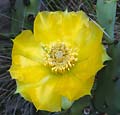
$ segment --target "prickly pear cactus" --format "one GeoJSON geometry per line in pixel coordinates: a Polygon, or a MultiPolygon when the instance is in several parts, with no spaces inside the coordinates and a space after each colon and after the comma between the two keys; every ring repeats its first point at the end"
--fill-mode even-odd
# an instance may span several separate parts
{"type": "Polygon", "coordinates": [[[20,32],[22,31],[20,30],[26,29],[30,29],[32,30],[34,20],[35,16],[39,10],[40,5],[40,1],[38,0],[12,0],[10,1],[14,3],[11,4],[12,9],[11,7],[11,19],[12,17],[11,26],[11,36],[15,36],[16,35],[20,32]]]}
{"type": "Polygon", "coordinates": [[[115,40],[114,35],[114,27],[115,23],[116,7],[117,1],[115,0],[97,0],[97,5],[94,10],[94,6],[91,1],[92,0],[85,0],[84,2],[86,6],[86,7],[83,7],[82,0],[47,0],[9,0],[11,4],[10,13],[11,19],[10,34],[6,36],[9,38],[7,39],[0,40],[0,75],[0,92],[1,88],[5,87],[6,89],[5,90],[1,92],[0,99],[0,115],[11,115],[11,113],[14,115],[19,115],[17,114],[24,115],[120,115],[120,44],[119,40],[115,40]],[[95,9],[96,11],[97,21],[104,30],[104,40],[107,47],[107,51],[111,59],[110,61],[106,62],[105,63],[106,66],[96,75],[96,79],[92,90],[92,96],[88,95],[81,98],[73,103],[73,104],[69,109],[58,112],[51,113],[46,111],[37,111],[34,106],[30,103],[26,101],[18,94],[19,95],[14,95],[15,90],[16,88],[16,84],[14,80],[11,80],[10,76],[8,72],[6,72],[9,68],[11,64],[11,59],[12,41],[9,39],[13,38],[24,29],[33,29],[33,25],[34,19],[36,15],[39,11],[54,11],[59,10],[66,11],[64,10],[73,11],[77,11],[83,9],[88,15],[94,19],[95,19],[95,16],[91,15],[89,12],[89,10],[95,14],[95,9]],[[86,10],[87,5],[93,9],[90,9],[86,10]],[[8,64],[5,69],[4,67],[2,66],[6,64],[8,64]],[[4,56],[6,56],[4,60],[3,61],[4,56]]]}
{"type": "Polygon", "coordinates": [[[102,72],[99,72],[98,77],[97,83],[97,87],[95,92],[94,101],[94,105],[97,110],[103,112],[107,112],[108,114],[109,115],[116,115],[120,114],[120,57],[119,59],[120,55],[120,43],[116,44],[115,44],[110,47],[108,53],[109,51],[109,55],[113,58],[112,59],[111,61],[106,63],[107,66],[103,68],[102,72]]]}
{"type": "Polygon", "coordinates": [[[108,62],[104,64],[107,65],[104,67],[102,71],[99,72],[97,78],[97,83],[96,81],[97,86],[95,87],[97,87],[95,91],[94,96],[93,102],[96,109],[101,112],[105,112],[109,114],[107,115],[119,115],[120,113],[120,57],[120,44],[118,40],[114,40],[114,26],[115,22],[116,8],[116,1],[111,0],[109,1],[102,0],[98,0],[97,7],[97,14],[98,20],[102,27],[104,28],[108,35],[109,39],[109,41],[113,40],[113,42],[111,45],[109,44],[107,49],[109,54],[112,59],[108,62]],[[99,6],[101,5],[102,7],[99,6]]]}

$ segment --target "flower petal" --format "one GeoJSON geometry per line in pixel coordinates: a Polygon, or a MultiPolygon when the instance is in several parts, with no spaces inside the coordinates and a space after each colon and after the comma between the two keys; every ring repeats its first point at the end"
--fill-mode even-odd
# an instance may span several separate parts
{"type": "Polygon", "coordinates": [[[82,60],[86,60],[88,58],[95,55],[93,54],[96,52],[97,52],[98,49],[101,49],[102,43],[101,44],[102,40],[103,33],[102,31],[96,24],[91,21],[89,21],[89,27],[85,28],[82,28],[80,32],[79,33],[77,40],[78,43],[77,48],[79,48],[78,54],[80,62],[82,60]]]}
{"type": "Polygon", "coordinates": [[[27,100],[28,100],[34,104],[38,111],[39,110],[45,110],[53,112],[61,111],[61,96],[59,95],[55,92],[55,88],[56,82],[53,81],[55,80],[51,80],[51,75],[50,77],[48,76],[44,77],[46,78],[42,78],[45,80],[38,82],[40,83],[29,85],[31,84],[26,84],[28,85],[18,82],[16,83],[18,83],[17,86],[17,92],[18,92],[27,100]]]}
{"type": "Polygon", "coordinates": [[[87,56],[89,57],[83,60],[80,60],[73,69],[72,71],[75,73],[78,73],[79,71],[79,78],[84,75],[85,75],[87,76],[83,79],[88,78],[91,76],[95,76],[98,71],[104,67],[104,64],[103,63],[108,60],[110,60],[110,58],[106,53],[105,49],[104,49],[103,45],[99,44],[96,48],[90,49],[92,50],[88,52],[90,53],[91,51],[91,55],[87,56]]]}
{"type": "MultiPolygon", "coordinates": [[[[60,80],[57,82],[56,89],[59,94],[67,98],[71,101],[72,101],[76,100],[85,95],[89,95],[90,93],[90,91],[92,87],[94,80],[94,76],[90,77],[88,78],[90,79],[79,79],[77,76],[80,74],[78,73],[74,73],[76,74],[71,74],[64,76],[58,79],[60,80]]],[[[84,78],[86,76],[80,76],[84,78]]]]}
{"type": "Polygon", "coordinates": [[[78,34],[82,27],[87,26],[88,26],[88,20],[89,20],[87,16],[86,16],[84,12],[81,11],[77,12],[71,12],[67,13],[69,12],[55,11],[57,12],[40,12],[37,16],[34,23],[34,31],[35,39],[38,41],[40,41],[44,43],[49,43],[57,41],[67,42],[66,41],[69,43],[70,42],[76,42],[76,38],[78,35],[78,34]]]}
{"type": "Polygon", "coordinates": [[[10,71],[10,73],[13,79],[16,79],[25,83],[30,83],[39,82],[40,79],[47,75],[48,75],[49,72],[48,72],[47,68],[46,68],[41,64],[32,60],[29,60],[31,59],[25,57],[21,55],[14,54],[13,56],[12,54],[12,60],[13,58],[12,63],[12,65],[9,71],[10,71]]]}
{"type": "Polygon", "coordinates": [[[21,55],[26,57],[35,61],[41,62],[42,60],[40,59],[42,59],[41,55],[42,53],[42,49],[40,43],[36,42],[32,33],[30,30],[23,30],[25,31],[21,31],[23,32],[19,34],[13,41],[12,57],[13,59],[14,55],[18,54],[16,55],[21,55]]]}

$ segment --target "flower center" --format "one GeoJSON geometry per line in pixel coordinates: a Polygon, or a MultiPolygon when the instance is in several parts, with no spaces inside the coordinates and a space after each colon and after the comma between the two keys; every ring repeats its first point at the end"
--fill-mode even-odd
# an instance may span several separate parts
{"type": "Polygon", "coordinates": [[[58,51],[55,53],[55,57],[58,59],[62,58],[63,56],[63,52],[62,51],[58,51]]]}
{"type": "Polygon", "coordinates": [[[48,52],[45,53],[45,65],[50,67],[53,72],[58,73],[65,73],[63,72],[68,71],[76,64],[74,63],[78,60],[76,51],[69,47],[68,47],[63,43],[55,43],[49,48],[48,52]]]}

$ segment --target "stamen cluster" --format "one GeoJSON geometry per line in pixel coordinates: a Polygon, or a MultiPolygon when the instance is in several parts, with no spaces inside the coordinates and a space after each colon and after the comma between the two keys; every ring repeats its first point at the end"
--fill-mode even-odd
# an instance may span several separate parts
{"type": "Polygon", "coordinates": [[[73,49],[68,47],[63,43],[54,43],[51,47],[49,52],[46,54],[45,59],[45,63],[46,61],[45,65],[49,65],[47,66],[51,67],[51,70],[56,73],[63,73],[67,70],[68,71],[74,66],[76,61],[78,60],[77,55],[77,54],[73,49]]]}

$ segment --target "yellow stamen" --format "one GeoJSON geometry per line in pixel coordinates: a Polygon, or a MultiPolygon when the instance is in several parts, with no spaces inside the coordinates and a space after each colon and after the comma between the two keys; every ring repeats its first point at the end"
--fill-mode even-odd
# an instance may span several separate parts
{"type": "Polygon", "coordinates": [[[53,72],[58,73],[65,73],[63,72],[68,71],[76,64],[74,63],[78,60],[77,55],[77,54],[72,48],[68,47],[63,43],[59,42],[60,43],[55,43],[49,48],[49,52],[45,52],[45,65],[50,67],[53,72]]]}

